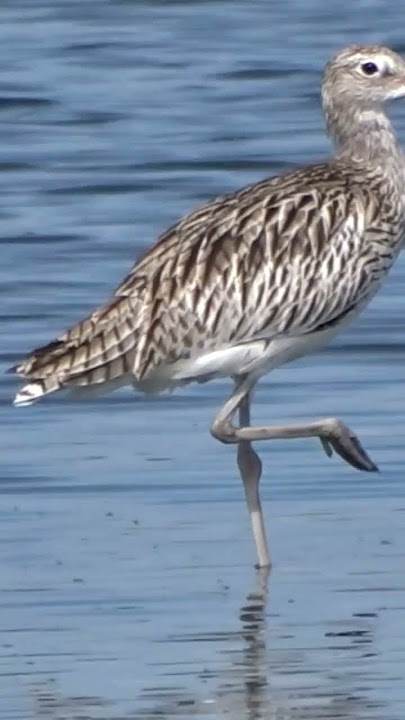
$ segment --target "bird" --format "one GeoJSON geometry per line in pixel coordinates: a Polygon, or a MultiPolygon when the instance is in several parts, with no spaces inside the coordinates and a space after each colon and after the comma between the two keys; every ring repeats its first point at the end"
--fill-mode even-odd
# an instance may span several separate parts
{"type": "Polygon", "coordinates": [[[339,51],[325,66],[320,90],[327,131],[335,146],[331,158],[263,180],[210,201],[186,215],[168,229],[138,259],[110,299],[90,315],[45,346],[35,350],[11,370],[28,381],[15,397],[15,406],[28,405],[50,393],[67,388],[81,395],[94,391],[105,392],[126,384],[143,393],[156,393],[192,382],[202,383],[218,378],[231,378],[234,389],[213,420],[210,433],[220,442],[237,445],[237,463],[243,484],[257,553],[257,568],[272,566],[259,492],[262,464],[252,441],[317,437],[329,458],[334,452],[356,469],[372,472],[378,470],[353,430],[336,417],[307,422],[256,427],[250,423],[252,392],[258,380],[279,366],[320,349],[357,317],[377,292],[400,251],[405,228],[405,158],[386,110],[387,101],[405,96],[405,62],[394,50],[378,45],[354,45],[339,51]]]}

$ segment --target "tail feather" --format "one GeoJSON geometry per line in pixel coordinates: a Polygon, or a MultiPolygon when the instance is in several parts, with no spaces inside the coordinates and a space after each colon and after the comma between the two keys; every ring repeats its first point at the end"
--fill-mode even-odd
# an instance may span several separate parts
{"type": "Polygon", "coordinates": [[[28,406],[32,404],[43,396],[51,392],[58,390],[63,385],[55,378],[48,378],[45,380],[37,380],[29,383],[22,388],[16,395],[13,402],[14,406],[19,407],[28,406]]]}
{"type": "Polygon", "coordinates": [[[132,368],[132,363],[133,353],[126,353],[118,355],[113,359],[107,362],[101,362],[98,364],[92,364],[90,367],[72,372],[67,375],[63,383],[64,386],[69,387],[92,385],[111,382],[130,373],[132,368]]]}
{"type": "Polygon", "coordinates": [[[117,297],[108,305],[102,308],[49,344],[37,349],[20,364],[11,369],[31,381],[20,390],[14,401],[14,405],[19,406],[31,404],[43,396],[64,387],[70,388],[110,382],[129,374],[132,368],[137,333],[134,318],[134,298],[124,297],[117,297]]]}

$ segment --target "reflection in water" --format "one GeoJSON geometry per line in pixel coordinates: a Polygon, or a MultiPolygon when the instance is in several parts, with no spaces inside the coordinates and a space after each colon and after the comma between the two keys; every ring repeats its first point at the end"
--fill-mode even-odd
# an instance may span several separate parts
{"type": "Polygon", "coordinates": [[[266,617],[268,594],[269,569],[261,568],[256,572],[256,585],[254,590],[247,595],[246,602],[241,608],[240,619],[242,626],[241,636],[243,640],[243,648],[240,661],[233,662],[235,678],[232,687],[221,681],[218,694],[226,707],[232,691],[237,696],[245,712],[240,714],[248,720],[259,720],[264,717],[268,717],[268,686],[267,682],[268,668],[268,661],[266,643],[267,628],[266,617]]]}
{"type": "MultiPolygon", "coordinates": [[[[35,716],[38,720],[82,720],[84,716],[88,720],[142,720],[208,717],[215,718],[230,717],[234,720],[360,720],[381,719],[382,704],[373,701],[364,694],[364,681],[368,676],[363,662],[354,674],[349,669],[342,673],[333,665],[314,668],[310,653],[300,647],[282,653],[276,647],[273,654],[268,641],[272,634],[268,627],[268,587],[269,571],[262,569],[256,572],[254,591],[249,592],[239,614],[241,628],[235,632],[229,632],[226,639],[233,647],[238,640],[240,646],[227,651],[228,661],[223,671],[213,672],[206,670],[199,675],[215,682],[215,688],[211,694],[203,698],[191,695],[188,690],[171,690],[160,687],[148,688],[140,699],[145,709],[125,714],[116,714],[108,701],[98,697],[65,697],[50,685],[34,688],[35,716]],[[307,677],[311,678],[308,685],[302,679],[307,677]]],[[[335,629],[322,632],[322,636],[328,639],[327,649],[351,652],[360,645],[366,645],[362,658],[368,658],[374,654],[369,647],[373,642],[372,628],[373,614],[358,614],[348,622],[333,620],[327,624],[335,629]]],[[[177,642],[202,643],[208,639],[217,641],[219,646],[224,640],[224,632],[220,630],[216,633],[176,637],[177,642]]]]}

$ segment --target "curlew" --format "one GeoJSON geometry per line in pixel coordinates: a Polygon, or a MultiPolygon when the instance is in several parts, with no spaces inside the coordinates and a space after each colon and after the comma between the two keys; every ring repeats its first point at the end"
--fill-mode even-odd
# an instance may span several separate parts
{"type": "Polygon", "coordinates": [[[322,86],[322,100],[328,131],[335,143],[335,155],[327,161],[263,181],[214,200],[179,220],[140,258],[108,302],[51,343],[36,350],[12,370],[29,381],[16,395],[14,405],[27,405],[52,392],[68,387],[84,393],[90,389],[110,390],[125,383],[144,393],[157,392],[190,382],[203,382],[220,377],[232,377],[235,388],[212,422],[211,433],[218,441],[237,444],[237,460],[243,483],[260,566],[271,565],[259,494],[262,463],[251,442],[276,438],[318,438],[328,457],[334,451],[353,467],[370,472],[377,469],[352,430],[335,417],[302,424],[250,426],[250,401],[253,388],[262,375],[307,353],[320,349],[356,317],[378,290],[398,254],[405,227],[405,159],[383,105],[388,101],[405,95],[405,63],[398,54],[382,46],[351,46],[338,54],[326,65],[322,86]]]}

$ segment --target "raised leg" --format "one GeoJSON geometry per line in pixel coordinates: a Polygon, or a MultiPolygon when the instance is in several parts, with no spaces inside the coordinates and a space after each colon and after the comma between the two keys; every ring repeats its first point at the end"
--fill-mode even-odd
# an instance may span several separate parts
{"type": "MultiPolygon", "coordinates": [[[[254,450],[249,440],[241,440],[238,444],[237,460],[244,487],[247,504],[251,520],[252,528],[258,556],[258,567],[270,567],[271,564],[261,506],[259,491],[259,484],[262,468],[262,464],[260,458],[254,450]]],[[[246,394],[241,401],[239,407],[239,419],[241,427],[246,427],[250,425],[250,399],[249,394],[246,394]]]]}
{"type": "Polygon", "coordinates": [[[319,438],[326,453],[329,457],[333,454],[333,450],[344,459],[347,463],[360,470],[369,471],[378,471],[377,467],[367,454],[354,432],[337,418],[330,418],[304,424],[270,426],[258,427],[243,427],[237,428],[232,425],[232,419],[236,410],[253,387],[254,382],[250,377],[237,378],[233,393],[218,413],[211,428],[211,432],[215,438],[225,443],[238,443],[242,441],[254,441],[270,439],[286,439],[310,437],[315,437],[319,438]]]}

